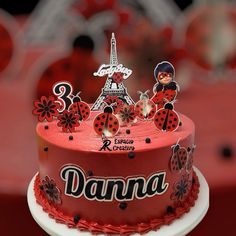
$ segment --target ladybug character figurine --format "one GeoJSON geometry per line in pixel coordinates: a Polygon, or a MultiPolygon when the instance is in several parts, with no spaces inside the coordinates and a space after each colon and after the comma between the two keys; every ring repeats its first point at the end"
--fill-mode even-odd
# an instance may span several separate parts
{"type": "Polygon", "coordinates": [[[103,113],[98,114],[95,118],[93,124],[95,132],[100,136],[111,137],[116,135],[119,129],[119,122],[115,115],[113,113],[113,109],[111,106],[107,105],[108,106],[105,106],[103,113]]]}
{"type": "Polygon", "coordinates": [[[82,92],[78,92],[80,93],[77,93],[77,95],[73,97],[72,102],[72,103],[69,108],[69,111],[73,111],[77,114],[79,115],[79,120],[82,121],[82,120],[84,121],[88,119],[90,115],[90,108],[88,104],[81,100],[81,97],[78,95],[82,92]]]}
{"type": "Polygon", "coordinates": [[[177,113],[174,109],[174,107],[172,103],[166,103],[164,106],[164,108],[159,109],[156,113],[154,117],[154,123],[159,130],[166,131],[174,131],[179,127],[180,119],[177,113]]]}
{"type": "Polygon", "coordinates": [[[177,142],[176,144],[172,146],[172,149],[173,153],[170,162],[170,168],[172,172],[180,172],[184,169],[185,169],[187,164],[188,156],[189,155],[187,149],[185,147],[181,147],[179,143],[177,142]]]}
{"type": "Polygon", "coordinates": [[[154,72],[154,76],[157,82],[154,86],[153,89],[154,96],[152,97],[152,101],[156,104],[158,105],[158,109],[162,108],[167,101],[169,102],[173,101],[176,97],[179,90],[179,88],[178,84],[174,81],[175,71],[175,70],[172,64],[166,61],[164,61],[156,65],[154,72]]]}
{"type": "Polygon", "coordinates": [[[140,95],[140,100],[136,103],[135,108],[135,112],[140,119],[145,120],[151,119],[153,118],[155,114],[157,109],[156,106],[152,100],[150,100],[148,94],[149,90],[147,90],[147,91],[143,93],[139,91],[140,95]]]}

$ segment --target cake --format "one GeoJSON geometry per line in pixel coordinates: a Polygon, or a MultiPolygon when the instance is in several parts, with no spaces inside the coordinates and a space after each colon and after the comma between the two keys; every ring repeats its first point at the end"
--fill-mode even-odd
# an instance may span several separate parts
{"type": "MultiPolygon", "coordinates": [[[[187,213],[194,204],[198,196],[199,186],[198,178],[193,169],[193,161],[195,126],[191,119],[175,111],[173,105],[178,89],[177,84],[169,86],[174,76],[174,71],[169,62],[158,63],[154,75],[159,76],[160,70],[168,77],[162,86],[154,85],[155,92],[152,98],[148,97],[147,93],[141,93],[140,100],[135,104],[123,84],[123,80],[118,73],[126,74],[127,78],[132,73],[117,62],[116,47],[113,34],[111,45],[111,52],[110,67],[106,68],[104,63],[94,75],[108,73],[108,78],[100,96],[93,104],[88,104],[81,99],[79,94],[70,96],[73,90],[69,83],[63,82],[55,85],[53,89],[54,96],[48,99],[44,97],[34,102],[35,108],[33,113],[39,116],[39,122],[36,128],[39,155],[39,172],[36,177],[34,185],[34,190],[37,203],[41,205],[44,211],[58,222],[77,229],[94,233],[116,234],[127,235],[134,233],[142,234],[152,230],[158,230],[161,226],[170,224],[176,219],[187,213]],[[112,91],[117,93],[107,95],[105,91],[112,91]]],[[[157,78],[157,83],[161,83],[161,79],[157,78]]]]}

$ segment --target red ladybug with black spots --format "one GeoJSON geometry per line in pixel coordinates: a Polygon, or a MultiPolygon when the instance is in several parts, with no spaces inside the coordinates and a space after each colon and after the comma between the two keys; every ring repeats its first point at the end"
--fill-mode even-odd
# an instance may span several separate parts
{"type": "Polygon", "coordinates": [[[97,115],[94,120],[93,124],[95,132],[100,136],[108,137],[112,137],[116,135],[119,130],[119,122],[115,115],[113,113],[113,108],[110,106],[106,106],[104,109],[103,113],[97,115]]]}
{"type": "Polygon", "coordinates": [[[123,74],[124,73],[119,72],[115,72],[112,77],[114,82],[118,84],[122,82],[123,82],[124,79],[123,74]]]}
{"type": "Polygon", "coordinates": [[[135,112],[140,119],[145,120],[151,119],[153,118],[155,114],[157,109],[156,106],[152,100],[150,100],[148,94],[149,90],[148,89],[145,93],[139,92],[140,94],[140,100],[136,103],[135,108],[135,112]]]}
{"type": "Polygon", "coordinates": [[[152,98],[150,99],[157,105],[158,109],[163,108],[165,103],[168,102],[169,102],[173,101],[176,97],[177,96],[177,92],[174,90],[173,90],[167,89],[169,90],[160,91],[156,92],[152,98]]]}
{"type": "Polygon", "coordinates": [[[187,150],[188,152],[188,159],[186,165],[186,171],[189,172],[190,172],[193,166],[193,154],[196,147],[196,146],[194,143],[191,148],[189,146],[187,150]]]}
{"type": "Polygon", "coordinates": [[[80,96],[78,95],[82,92],[78,92],[76,96],[74,96],[72,100],[74,102],[70,105],[69,109],[70,111],[74,111],[75,113],[79,115],[79,120],[82,121],[82,120],[84,121],[88,119],[90,115],[90,108],[88,104],[82,101],[80,96]]]}
{"type": "Polygon", "coordinates": [[[188,158],[189,153],[185,147],[179,146],[181,145],[177,142],[176,144],[172,146],[172,149],[173,153],[170,162],[170,168],[172,172],[179,172],[186,168],[186,166],[188,158]]]}
{"type": "Polygon", "coordinates": [[[180,121],[179,117],[177,113],[174,109],[174,107],[172,103],[166,103],[164,106],[164,108],[159,109],[156,113],[154,117],[154,123],[156,127],[160,130],[165,131],[176,131],[179,126],[180,121]]]}

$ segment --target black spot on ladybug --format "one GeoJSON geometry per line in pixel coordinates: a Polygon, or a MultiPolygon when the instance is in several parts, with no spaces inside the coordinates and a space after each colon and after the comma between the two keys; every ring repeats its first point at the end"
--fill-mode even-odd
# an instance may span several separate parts
{"type": "Polygon", "coordinates": [[[169,126],[166,128],[170,129],[172,127],[169,126]]]}
{"type": "Polygon", "coordinates": [[[128,153],[128,158],[133,159],[135,157],[135,153],[131,151],[131,152],[128,153]]]}
{"type": "Polygon", "coordinates": [[[96,120],[100,120],[100,117],[97,117],[96,120]]]}
{"type": "Polygon", "coordinates": [[[73,136],[71,134],[69,137],[69,140],[73,140],[73,136]]]}
{"type": "Polygon", "coordinates": [[[131,133],[129,129],[127,129],[126,132],[126,134],[130,134],[131,133]]]}
{"type": "Polygon", "coordinates": [[[109,120],[112,121],[113,119],[113,117],[110,117],[109,120]]]}
{"type": "MultiPolygon", "coordinates": [[[[169,122],[171,125],[172,121],[172,120],[170,120],[169,122]]],[[[171,115],[172,115],[172,114],[171,113],[171,115]]]]}
{"type": "Polygon", "coordinates": [[[98,127],[100,125],[96,124],[95,123],[95,127],[98,127]]]}
{"type": "Polygon", "coordinates": [[[146,138],[145,141],[147,143],[151,143],[151,139],[150,138],[146,138]]]}
{"type": "Polygon", "coordinates": [[[45,130],[48,130],[49,128],[48,124],[47,126],[46,124],[44,127],[45,130]]]}
{"type": "Polygon", "coordinates": [[[162,114],[159,112],[156,114],[160,116],[162,114]]]}
{"type": "Polygon", "coordinates": [[[100,132],[103,130],[100,128],[97,130],[100,132]]]}
{"type": "Polygon", "coordinates": [[[48,147],[44,147],[44,152],[48,152],[48,147]]]}
{"type": "Polygon", "coordinates": [[[164,111],[161,113],[165,115],[166,113],[166,111],[164,111]]]}
{"type": "Polygon", "coordinates": [[[192,182],[192,184],[195,184],[195,179],[193,177],[192,182]]]}
{"type": "Polygon", "coordinates": [[[109,128],[112,128],[112,125],[110,123],[109,128]]]}
{"type": "Polygon", "coordinates": [[[103,120],[105,117],[105,115],[102,115],[103,120]]]}
{"type": "Polygon", "coordinates": [[[174,129],[176,127],[174,123],[172,126],[174,129]]]}
{"type": "Polygon", "coordinates": [[[44,190],[44,186],[42,185],[39,186],[40,190],[44,190]]]}
{"type": "Polygon", "coordinates": [[[113,131],[116,132],[116,130],[117,129],[113,128],[113,131]]]}
{"type": "Polygon", "coordinates": [[[177,118],[174,118],[174,121],[177,121],[177,118]]]}
{"type": "Polygon", "coordinates": [[[161,121],[164,121],[164,118],[162,116],[161,121]]]}
{"type": "Polygon", "coordinates": [[[125,210],[127,207],[127,203],[126,202],[122,202],[119,204],[119,208],[122,210],[125,210]]]}
{"type": "Polygon", "coordinates": [[[86,116],[87,115],[90,113],[86,112],[86,116]]]}
{"type": "Polygon", "coordinates": [[[77,224],[79,222],[80,218],[80,216],[79,215],[75,215],[73,219],[74,223],[77,224]]]}
{"type": "Polygon", "coordinates": [[[101,122],[100,125],[103,126],[104,124],[104,122],[101,122]]]}
{"type": "Polygon", "coordinates": [[[171,113],[170,116],[171,117],[174,115],[171,113]]]}
{"type": "Polygon", "coordinates": [[[115,121],[114,124],[115,125],[119,124],[115,121]]]}

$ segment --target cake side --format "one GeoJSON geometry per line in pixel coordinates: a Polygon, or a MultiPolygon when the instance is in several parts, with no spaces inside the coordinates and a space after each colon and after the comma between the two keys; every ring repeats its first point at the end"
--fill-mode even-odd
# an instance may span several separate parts
{"type": "Polygon", "coordinates": [[[38,174],[36,177],[34,187],[35,196],[38,204],[42,206],[44,211],[48,213],[51,218],[55,219],[56,222],[66,224],[70,228],[77,228],[78,230],[91,232],[93,234],[105,233],[106,234],[112,234],[129,235],[134,233],[138,233],[143,234],[148,232],[152,230],[156,231],[162,226],[171,224],[174,220],[179,218],[190,211],[191,207],[195,206],[195,201],[197,200],[200,186],[198,178],[195,172],[193,172],[192,187],[190,192],[184,203],[184,204],[174,207],[176,208],[167,207],[166,213],[161,217],[153,219],[148,222],[142,222],[132,225],[125,224],[123,225],[101,224],[83,219],[80,219],[79,215],[72,217],[66,215],[61,211],[57,209],[54,205],[49,203],[45,198],[44,193],[40,190],[41,182],[38,174]]]}
{"type": "Polygon", "coordinates": [[[62,212],[69,217],[73,217],[79,215],[81,219],[91,222],[96,222],[100,224],[111,224],[117,226],[125,224],[134,225],[142,222],[144,223],[162,217],[166,214],[167,209],[174,208],[179,204],[184,203],[192,189],[192,168],[180,172],[171,170],[171,161],[173,154],[173,147],[178,141],[181,147],[190,148],[194,145],[194,125],[192,121],[185,116],[181,115],[182,125],[175,133],[165,132],[159,132],[152,129],[152,123],[140,122],[133,126],[129,127],[130,133],[126,133],[127,127],[121,128],[119,134],[114,138],[110,138],[113,145],[115,139],[120,140],[133,141],[132,145],[128,144],[129,147],[134,146],[135,150],[119,150],[115,151],[103,150],[99,151],[104,143],[92,130],[91,120],[84,122],[79,131],[72,134],[73,139],[70,138],[71,134],[62,133],[57,129],[54,123],[39,124],[37,127],[37,132],[39,147],[39,173],[41,184],[48,177],[53,180],[60,193],[60,204],[53,204],[59,212],[62,212]],[[185,193],[178,193],[177,188],[178,184],[183,184],[185,193]],[[150,142],[145,140],[149,138],[150,142]]]}
{"type": "Polygon", "coordinates": [[[131,76],[132,70],[118,63],[116,48],[116,38],[112,32],[110,60],[109,64],[102,64],[93,75],[97,77],[107,77],[104,85],[99,96],[92,105],[87,104],[80,95],[81,92],[74,93],[72,85],[66,81],[61,81],[55,84],[52,89],[54,96],[47,97],[43,96],[39,100],[35,100],[33,114],[37,115],[40,122],[36,129],[38,141],[39,159],[39,173],[35,182],[35,194],[37,201],[49,215],[57,221],[82,230],[87,230],[94,233],[119,234],[144,233],[150,230],[155,230],[164,224],[169,224],[189,210],[193,206],[198,194],[199,184],[196,175],[193,170],[193,155],[195,147],[194,139],[195,133],[194,123],[187,117],[178,113],[174,107],[179,89],[178,83],[174,80],[175,70],[172,64],[166,61],[159,62],[154,69],[155,84],[153,88],[153,96],[149,97],[149,91],[137,91],[140,95],[139,100],[135,102],[129,94],[124,82],[131,76]]]}

